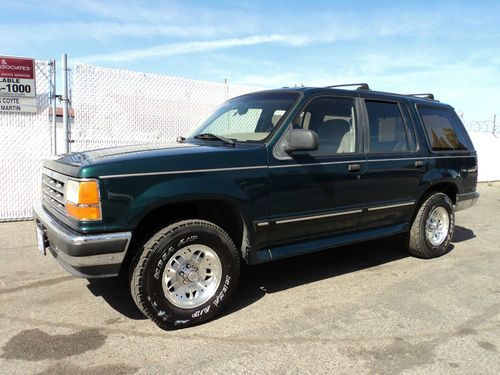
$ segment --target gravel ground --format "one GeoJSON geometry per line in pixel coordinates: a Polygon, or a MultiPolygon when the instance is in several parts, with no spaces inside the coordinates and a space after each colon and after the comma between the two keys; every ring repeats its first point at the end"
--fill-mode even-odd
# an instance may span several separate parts
{"type": "Polygon", "coordinates": [[[458,213],[452,252],[438,259],[422,260],[409,257],[396,239],[384,239],[250,268],[246,271],[237,296],[224,316],[205,325],[172,332],[163,332],[142,316],[133,303],[127,289],[115,279],[90,281],[69,276],[50,256],[42,257],[36,250],[33,222],[0,223],[0,374],[101,374],[228,373],[295,373],[394,374],[409,373],[436,374],[467,373],[500,374],[500,184],[480,184],[481,199],[475,207],[458,213]]]}

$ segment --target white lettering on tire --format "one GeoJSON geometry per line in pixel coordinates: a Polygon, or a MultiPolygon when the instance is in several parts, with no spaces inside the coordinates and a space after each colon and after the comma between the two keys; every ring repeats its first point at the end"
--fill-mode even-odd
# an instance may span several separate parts
{"type": "Polygon", "coordinates": [[[225,296],[226,293],[230,282],[231,277],[228,275],[226,275],[226,278],[222,289],[220,293],[218,294],[213,303],[216,306],[220,305],[219,304],[225,296]]]}

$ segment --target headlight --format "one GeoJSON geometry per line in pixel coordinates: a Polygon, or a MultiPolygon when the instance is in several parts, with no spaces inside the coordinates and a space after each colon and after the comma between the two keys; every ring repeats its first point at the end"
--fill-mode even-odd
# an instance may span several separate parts
{"type": "Polygon", "coordinates": [[[80,221],[99,220],[101,219],[100,199],[99,192],[99,185],[97,180],[88,180],[84,181],[68,180],[65,187],[66,212],[70,216],[80,221]]]}

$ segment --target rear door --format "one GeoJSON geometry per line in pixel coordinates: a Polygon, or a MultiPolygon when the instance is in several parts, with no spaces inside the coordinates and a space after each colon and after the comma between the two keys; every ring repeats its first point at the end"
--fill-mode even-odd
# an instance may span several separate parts
{"type": "Polygon", "coordinates": [[[420,181],[427,169],[427,159],[424,151],[419,146],[415,132],[414,121],[406,101],[396,101],[363,99],[364,119],[366,137],[365,148],[368,164],[364,182],[367,186],[366,192],[366,206],[359,224],[359,230],[392,225],[403,224],[410,221],[415,207],[420,181]]]}

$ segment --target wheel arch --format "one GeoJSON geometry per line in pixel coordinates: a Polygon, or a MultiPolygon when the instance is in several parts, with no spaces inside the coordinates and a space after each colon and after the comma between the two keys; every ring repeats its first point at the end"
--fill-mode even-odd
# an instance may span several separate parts
{"type": "Polygon", "coordinates": [[[450,199],[455,206],[457,199],[458,188],[457,184],[452,181],[448,180],[444,181],[442,180],[429,183],[421,192],[416,202],[415,207],[413,214],[411,218],[410,224],[413,222],[421,206],[427,197],[432,193],[440,192],[446,194],[450,199]]]}
{"type": "Polygon", "coordinates": [[[455,205],[457,200],[458,187],[456,183],[452,181],[438,181],[431,183],[423,189],[417,201],[417,207],[420,207],[421,203],[422,203],[426,196],[433,192],[440,192],[446,194],[451,200],[455,205]]]}
{"type": "Polygon", "coordinates": [[[226,197],[217,197],[194,197],[168,201],[150,208],[138,221],[132,232],[132,238],[122,269],[123,271],[128,272],[128,266],[140,248],[138,247],[151,236],[163,227],[182,220],[189,219],[197,219],[209,221],[217,225],[227,232],[234,242],[243,259],[247,261],[250,244],[249,224],[245,220],[245,216],[240,205],[226,197]]]}

